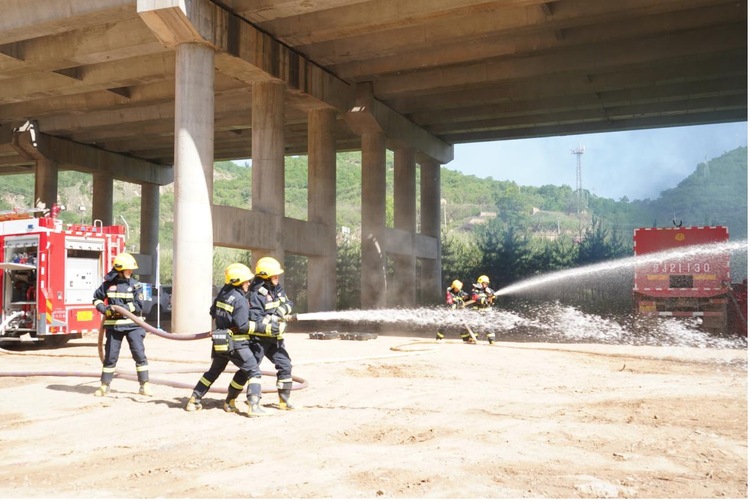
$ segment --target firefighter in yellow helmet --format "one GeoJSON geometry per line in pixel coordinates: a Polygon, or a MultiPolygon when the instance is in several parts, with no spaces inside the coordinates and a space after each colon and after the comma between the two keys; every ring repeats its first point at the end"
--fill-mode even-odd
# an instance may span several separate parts
{"type": "Polygon", "coordinates": [[[292,313],[293,304],[280,283],[280,275],[284,273],[279,262],[271,257],[262,257],[257,261],[255,269],[255,277],[250,286],[248,296],[250,307],[250,322],[254,323],[255,331],[251,337],[251,346],[259,365],[264,357],[273,362],[277,371],[277,387],[279,400],[278,407],[283,410],[290,410],[295,409],[290,402],[291,393],[293,384],[291,359],[285,345],[283,336],[286,328],[286,317],[292,313]]]}
{"type": "MultiPolygon", "coordinates": [[[[445,295],[445,305],[452,310],[464,308],[465,302],[469,299],[469,294],[463,291],[463,283],[459,280],[454,280],[446,290],[445,295]]],[[[445,325],[437,332],[436,339],[438,341],[442,341],[445,337],[444,333],[451,329],[451,326],[445,325]]],[[[460,336],[463,341],[467,343],[473,343],[473,340],[468,332],[461,332],[460,336]]]]}
{"type": "Polygon", "coordinates": [[[112,307],[116,305],[123,308],[136,316],[140,316],[142,312],[143,298],[142,284],[132,276],[134,270],[138,269],[137,262],[131,254],[124,252],[114,257],[112,270],[105,275],[102,285],[93,294],[93,305],[105,317],[104,326],[106,333],[105,351],[100,386],[95,392],[94,396],[103,396],[109,393],[123,340],[127,339],[136,367],[137,377],[140,384],[139,394],[152,396],[153,392],[149,383],[149,368],[144,346],[145,330],[132,320],[116,312],[112,307]]]}
{"type": "MultiPolygon", "coordinates": [[[[478,310],[484,312],[488,311],[494,303],[495,297],[495,291],[489,287],[490,281],[487,275],[478,276],[477,282],[472,287],[471,300],[473,300],[473,307],[478,310]]],[[[495,333],[489,330],[486,335],[489,344],[493,344],[495,339],[495,333]]]]}
{"type": "Polygon", "coordinates": [[[239,368],[231,381],[223,407],[226,412],[240,412],[236,404],[236,399],[248,381],[247,398],[249,403],[259,402],[261,393],[261,371],[250,346],[251,325],[249,321],[249,308],[246,296],[253,274],[246,265],[239,263],[232,263],[225,270],[225,283],[215,298],[209,311],[215,322],[216,330],[212,332],[211,366],[198,381],[185,407],[185,411],[196,411],[202,408],[201,399],[207,393],[211,386],[226,368],[230,360],[239,368]]]}

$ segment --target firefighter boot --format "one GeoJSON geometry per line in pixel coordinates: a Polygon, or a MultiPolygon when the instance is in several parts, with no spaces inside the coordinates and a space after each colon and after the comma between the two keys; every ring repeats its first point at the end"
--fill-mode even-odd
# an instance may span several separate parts
{"type": "Polygon", "coordinates": [[[140,395],[149,396],[153,396],[154,394],[150,383],[146,381],[147,382],[143,382],[140,384],[139,393],[140,395]]]}
{"type": "Polygon", "coordinates": [[[230,399],[232,400],[226,400],[224,403],[223,408],[225,412],[232,413],[240,413],[239,409],[236,405],[236,400],[234,399],[230,399]]]}
{"type": "Polygon", "coordinates": [[[294,410],[295,408],[290,402],[291,392],[293,383],[290,381],[286,381],[277,383],[278,392],[279,398],[279,409],[284,410],[294,410]]]}
{"type": "Polygon", "coordinates": [[[94,396],[99,397],[100,397],[104,396],[108,394],[110,390],[110,386],[105,384],[103,384],[94,392],[94,396]]]}
{"type": "Polygon", "coordinates": [[[202,409],[201,398],[195,394],[192,394],[187,403],[185,409],[186,411],[191,412],[198,411],[202,409]]]}
{"type": "Polygon", "coordinates": [[[267,415],[266,411],[262,409],[259,402],[261,397],[262,396],[254,394],[249,396],[247,403],[249,408],[248,409],[248,416],[252,417],[263,416],[267,415]]]}
{"type": "Polygon", "coordinates": [[[236,399],[239,395],[244,385],[239,388],[239,389],[235,387],[235,383],[234,378],[230,383],[225,400],[223,407],[225,412],[235,413],[239,413],[240,411],[236,404],[236,399]]]}
{"type": "Polygon", "coordinates": [[[492,345],[493,343],[494,345],[495,338],[495,334],[491,332],[487,334],[488,344],[492,345]]]}
{"type": "Polygon", "coordinates": [[[443,340],[445,336],[441,332],[437,332],[436,338],[434,338],[438,341],[442,341],[443,340]]]}

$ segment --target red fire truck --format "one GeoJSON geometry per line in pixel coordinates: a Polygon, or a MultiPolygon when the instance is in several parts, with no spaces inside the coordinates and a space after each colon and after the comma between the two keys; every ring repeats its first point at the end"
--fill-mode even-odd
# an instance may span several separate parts
{"type": "Polygon", "coordinates": [[[637,313],[646,316],[677,317],[698,317],[702,319],[702,329],[714,333],[727,333],[731,331],[747,335],[747,295],[741,293],[742,285],[732,286],[730,276],[730,252],[716,247],[704,247],[708,244],[718,244],[729,241],[728,229],[722,226],[703,227],[639,228],[634,230],[634,254],[640,256],[655,253],[654,258],[641,261],[636,265],[633,293],[637,313]],[[684,252],[679,252],[681,248],[692,247],[684,252]]]}
{"type": "Polygon", "coordinates": [[[109,270],[114,256],[125,249],[125,234],[123,226],[112,226],[73,224],[64,225],[62,221],[53,217],[37,217],[41,210],[24,209],[0,212],[0,268],[2,272],[0,283],[0,338],[22,340],[22,336],[54,346],[65,344],[69,339],[81,338],[84,333],[98,330],[101,319],[92,304],[93,291],[102,283],[103,277],[109,270]]]}

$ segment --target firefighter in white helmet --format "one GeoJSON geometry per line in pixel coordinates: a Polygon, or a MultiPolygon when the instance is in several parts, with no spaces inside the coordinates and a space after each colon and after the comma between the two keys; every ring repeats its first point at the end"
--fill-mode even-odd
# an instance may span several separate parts
{"type": "Polygon", "coordinates": [[[93,303],[97,310],[105,316],[106,341],[100,388],[95,391],[94,396],[103,396],[109,393],[120,351],[123,339],[127,339],[136,367],[137,378],[140,384],[139,394],[153,396],[149,382],[149,368],[144,346],[145,330],[132,320],[116,312],[112,307],[119,306],[136,316],[141,316],[143,300],[142,284],[131,276],[138,267],[135,257],[125,251],[114,258],[112,270],[105,276],[102,285],[94,292],[93,303]]]}
{"type": "MultiPolygon", "coordinates": [[[[469,298],[469,294],[463,291],[463,283],[459,280],[454,280],[445,292],[445,305],[452,310],[462,309],[469,298]]],[[[436,341],[442,341],[445,337],[445,333],[452,327],[448,326],[443,326],[438,332],[436,336],[436,341]]],[[[460,335],[462,340],[467,343],[475,343],[468,332],[462,331],[460,335]]]]}
{"type": "Polygon", "coordinates": [[[245,294],[254,275],[246,265],[239,263],[232,263],[225,270],[225,284],[215,298],[210,309],[210,314],[215,319],[216,330],[212,332],[212,363],[208,371],[204,373],[196,385],[185,407],[186,411],[196,411],[202,408],[201,399],[225,369],[230,360],[239,368],[230,383],[226,399],[223,407],[226,412],[239,412],[235,401],[248,381],[247,402],[260,401],[262,373],[250,347],[249,335],[252,331],[249,321],[248,303],[245,294]]]}
{"type": "Polygon", "coordinates": [[[291,359],[285,345],[283,337],[286,327],[286,317],[291,314],[293,306],[279,282],[280,276],[284,271],[278,261],[271,257],[263,257],[256,262],[255,277],[250,286],[248,296],[250,307],[250,321],[255,324],[255,331],[251,336],[252,349],[259,364],[265,357],[274,363],[277,370],[277,385],[279,400],[279,409],[290,410],[294,408],[290,402],[290,398],[293,384],[291,359]]]}
{"type": "MultiPolygon", "coordinates": [[[[495,291],[489,287],[490,281],[487,275],[482,275],[477,278],[477,283],[473,284],[472,289],[471,298],[474,302],[473,307],[478,310],[484,312],[488,312],[494,303],[495,297],[495,291]]],[[[493,344],[495,339],[495,334],[490,330],[486,333],[487,339],[489,344],[493,344]]]]}

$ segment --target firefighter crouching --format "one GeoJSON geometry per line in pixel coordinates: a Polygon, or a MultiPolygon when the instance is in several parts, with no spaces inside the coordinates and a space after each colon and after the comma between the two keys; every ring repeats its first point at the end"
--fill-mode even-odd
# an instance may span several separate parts
{"type": "MultiPolygon", "coordinates": [[[[486,275],[482,275],[477,279],[477,283],[473,284],[472,288],[471,299],[474,301],[473,306],[476,310],[487,312],[492,306],[495,299],[494,290],[489,287],[490,282],[488,277],[486,275]]],[[[489,344],[493,344],[495,339],[495,333],[489,330],[486,335],[489,344]]]]}
{"type": "Polygon", "coordinates": [[[149,396],[153,395],[149,382],[149,368],[144,346],[145,330],[132,320],[115,312],[112,306],[119,306],[140,317],[142,310],[143,295],[141,283],[132,277],[133,271],[138,269],[137,262],[131,254],[122,252],[114,258],[112,270],[105,276],[102,285],[94,292],[93,303],[96,309],[105,316],[106,341],[100,388],[95,391],[94,396],[103,396],[109,393],[120,351],[123,339],[127,339],[136,367],[137,377],[140,385],[139,394],[149,396]]]}
{"type": "MultiPolygon", "coordinates": [[[[470,295],[463,290],[463,283],[459,280],[454,280],[446,290],[445,297],[445,305],[452,310],[463,308],[470,295]]],[[[473,340],[468,332],[462,332],[460,335],[462,340],[466,343],[474,344],[473,340]]],[[[446,333],[450,327],[444,326],[437,333],[436,340],[441,341],[445,338],[444,330],[446,333]]]]}
{"type": "Polygon", "coordinates": [[[251,337],[251,346],[257,362],[260,364],[264,357],[273,362],[277,370],[277,385],[279,400],[279,410],[290,410],[295,409],[290,402],[291,392],[293,384],[292,373],[292,365],[289,353],[286,349],[283,337],[286,327],[285,317],[291,314],[293,305],[279,282],[280,275],[284,273],[279,262],[271,257],[263,257],[257,261],[255,271],[255,277],[250,285],[248,296],[250,307],[250,321],[254,326],[255,330],[251,337]]]}
{"type": "Polygon", "coordinates": [[[257,407],[260,400],[262,373],[250,347],[249,334],[250,330],[248,301],[245,296],[254,275],[246,265],[239,263],[232,263],[225,270],[225,284],[215,298],[209,311],[215,322],[216,329],[212,333],[211,366],[198,381],[185,407],[185,411],[196,411],[202,409],[201,400],[231,360],[239,368],[230,383],[223,408],[228,412],[239,412],[235,401],[248,381],[247,399],[251,408],[257,407]]]}

